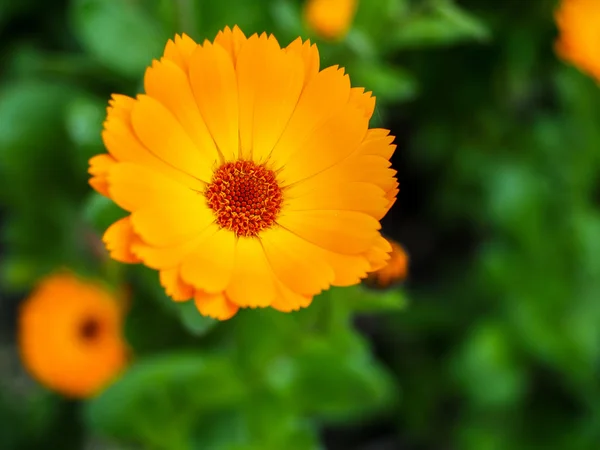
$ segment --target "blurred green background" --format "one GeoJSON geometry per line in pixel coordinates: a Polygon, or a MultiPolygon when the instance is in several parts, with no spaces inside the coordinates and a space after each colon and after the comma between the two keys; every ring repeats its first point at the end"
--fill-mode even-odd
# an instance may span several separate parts
{"type": "Polygon", "coordinates": [[[332,43],[318,39],[303,20],[303,0],[20,0],[0,0],[0,200],[2,243],[0,250],[0,449],[11,449],[410,450],[600,449],[600,88],[594,81],[556,59],[552,46],[556,36],[552,0],[362,0],[349,35],[332,43]],[[382,292],[361,287],[330,290],[299,314],[249,310],[222,324],[197,316],[192,304],[177,305],[166,298],[152,270],[107,262],[97,238],[122,211],[87,187],[87,159],[103,151],[100,131],[110,93],[140,93],[144,69],[175,33],[186,32],[199,42],[236,23],[246,33],[272,31],[284,46],[298,35],[318,41],[323,67],[335,64],[347,67],[354,85],[373,90],[379,102],[371,125],[391,128],[399,148],[392,160],[402,187],[398,201],[383,223],[385,233],[403,244],[411,256],[410,276],[402,287],[382,292]],[[76,402],[47,391],[27,377],[16,354],[15,327],[18,305],[39,278],[63,265],[131,289],[133,300],[124,330],[136,357],[126,374],[97,399],[76,402]]]}

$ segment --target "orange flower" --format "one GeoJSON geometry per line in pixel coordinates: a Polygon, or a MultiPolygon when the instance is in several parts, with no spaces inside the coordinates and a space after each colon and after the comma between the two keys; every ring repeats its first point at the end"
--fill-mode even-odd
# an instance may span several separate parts
{"type": "Polygon", "coordinates": [[[369,274],[367,281],[368,284],[382,288],[386,288],[395,283],[402,281],[406,278],[408,271],[408,265],[409,259],[407,254],[403,247],[398,243],[388,238],[392,248],[391,257],[385,266],[380,269],[369,274]]]}
{"type": "Polygon", "coordinates": [[[555,15],[560,34],[555,47],[557,52],[560,57],[576,66],[582,71],[592,76],[600,82],[600,2],[596,0],[563,0],[555,15]]]}
{"type": "Polygon", "coordinates": [[[355,15],[357,7],[357,0],[307,0],[305,7],[305,19],[309,28],[322,38],[332,40],[343,38],[348,32],[355,15]]]}
{"type": "Polygon", "coordinates": [[[199,45],[185,35],[167,43],[163,58],[146,71],[145,93],[135,99],[116,94],[111,101],[102,137],[109,152],[91,159],[92,186],[132,214],[110,226],[103,238],[113,258],[123,262],[140,262],[160,271],[160,279],[167,292],[176,302],[193,298],[200,313],[223,320],[232,317],[240,307],[272,307],[285,312],[308,306],[314,296],[331,285],[344,286],[358,283],[367,273],[384,265],[391,247],[379,232],[379,221],[394,203],[398,188],[389,160],[395,148],[387,130],[367,128],[376,100],[361,88],[351,88],[349,78],[337,65],[320,71],[317,47],[299,39],[282,49],[273,36],[254,35],[247,39],[237,27],[219,32],[214,42],[199,45]]]}
{"type": "Polygon", "coordinates": [[[83,398],[94,394],[108,383],[125,366],[127,349],[121,334],[122,312],[116,300],[99,285],[82,281],[67,272],[50,276],[40,282],[33,294],[21,305],[18,334],[21,357],[24,365],[32,375],[43,384],[70,397],[83,398]]]}

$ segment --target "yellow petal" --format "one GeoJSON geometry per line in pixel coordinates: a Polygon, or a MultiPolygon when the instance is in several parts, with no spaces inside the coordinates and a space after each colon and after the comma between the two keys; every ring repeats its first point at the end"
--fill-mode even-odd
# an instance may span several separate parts
{"type": "Polygon", "coordinates": [[[362,182],[351,182],[342,184],[325,184],[300,196],[296,197],[290,199],[286,207],[286,211],[342,210],[363,212],[368,214],[379,220],[385,214],[388,200],[385,196],[385,191],[373,184],[362,182]]]}
{"type": "Polygon", "coordinates": [[[154,169],[170,177],[183,183],[193,189],[204,190],[205,183],[181,171],[174,168],[155,156],[140,142],[132,128],[130,121],[131,111],[124,108],[132,108],[135,103],[134,99],[128,99],[132,102],[120,100],[112,106],[107,119],[104,125],[104,130],[102,136],[104,142],[109,152],[116,160],[126,162],[134,162],[154,169]]]}
{"type": "Polygon", "coordinates": [[[314,79],[314,77],[318,74],[320,65],[320,58],[317,46],[308,40],[303,43],[301,38],[299,37],[286,47],[286,51],[295,53],[302,58],[304,66],[304,83],[307,84],[314,79]]]}
{"type": "Polygon", "coordinates": [[[90,166],[88,171],[92,176],[89,181],[89,184],[99,193],[108,197],[109,196],[108,189],[108,183],[106,177],[109,170],[117,161],[109,154],[101,154],[91,158],[89,161],[90,166]]]}
{"type": "Polygon", "coordinates": [[[365,255],[370,265],[370,271],[375,271],[385,267],[390,258],[390,254],[392,250],[392,246],[390,244],[386,239],[381,236],[379,236],[376,240],[372,248],[365,255]]]}
{"type": "Polygon", "coordinates": [[[193,208],[197,203],[201,207],[203,203],[203,196],[183,185],[163,175],[157,171],[134,163],[118,163],[112,167],[107,177],[110,196],[116,203],[124,209],[131,211],[174,201],[181,203],[190,202],[189,207],[193,208]]]}
{"type": "Polygon", "coordinates": [[[229,230],[221,229],[214,224],[209,227],[208,238],[183,260],[181,270],[183,279],[190,284],[199,289],[208,293],[215,293],[224,291],[231,280],[234,264],[236,240],[235,234],[229,230]]]}
{"type": "Polygon", "coordinates": [[[190,175],[199,180],[210,182],[215,162],[202,155],[193,142],[184,130],[180,122],[157,100],[146,95],[140,95],[132,111],[132,124],[136,134],[142,143],[157,157],[172,167],[190,175]]]}
{"type": "Polygon", "coordinates": [[[274,275],[262,247],[259,239],[253,238],[239,238],[237,242],[235,256],[235,262],[231,280],[229,285],[226,290],[227,297],[234,303],[242,307],[265,307],[271,304],[274,300],[276,296],[276,291],[274,281],[274,275]]]}
{"type": "Polygon", "coordinates": [[[165,292],[175,301],[181,302],[182,301],[186,301],[192,298],[194,294],[194,291],[192,287],[184,283],[181,279],[178,268],[171,268],[171,269],[160,270],[160,283],[165,288],[165,292]]]}
{"type": "Polygon", "coordinates": [[[210,225],[195,236],[193,236],[179,244],[173,246],[161,247],[152,246],[140,240],[133,243],[131,247],[132,252],[149,267],[156,269],[169,269],[181,265],[184,258],[192,252],[208,238],[210,229],[210,225]]]}
{"type": "Polygon", "coordinates": [[[195,41],[185,34],[180,35],[182,36],[176,35],[174,40],[169,40],[165,48],[164,57],[169,59],[179,66],[182,70],[187,71],[190,57],[194,50],[198,45],[195,41]]]}
{"type": "Polygon", "coordinates": [[[237,159],[239,142],[238,137],[238,118],[239,117],[237,83],[235,71],[232,60],[226,50],[220,46],[206,42],[201,46],[197,47],[191,57],[189,73],[192,88],[200,112],[220,152],[228,161],[237,159]]]}
{"type": "Polygon", "coordinates": [[[285,166],[290,159],[299,152],[310,150],[306,148],[305,144],[317,128],[321,127],[325,123],[333,116],[340,112],[347,105],[350,94],[350,82],[348,76],[340,69],[335,66],[319,72],[310,83],[305,86],[293,114],[280,139],[274,148],[271,157],[273,168],[277,170],[285,166]]]}
{"type": "Polygon", "coordinates": [[[215,220],[212,212],[198,197],[191,193],[187,195],[182,195],[178,197],[171,198],[169,202],[163,202],[134,211],[131,216],[134,229],[141,239],[152,246],[163,247],[178,245],[187,240],[191,240],[209,226],[215,220]]]}
{"type": "Polygon", "coordinates": [[[241,47],[246,40],[246,37],[239,27],[236,24],[232,29],[226,26],[224,30],[218,32],[214,42],[220,45],[227,51],[235,65],[241,47]]]}
{"type": "Polygon", "coordinates": [[[352,88],[350,96],[350,103],[355,105],[362,110],[366,118],[369,119],[372,117],[375,107],[375,97],[373,97],[371,92],[363,92],[366,90],[363,88],[352,88]]]}
{"type": "Polygon", "coordinates": [[[276,227],[261,233],[261,239],[266,256],[273,270],[279,279],[289,288],[295,292],[308,296],[315,295],[330,286],[334,278],[334,273],[331,267],[326,264],[321,257],[316,247],[287,230],[281,227],[276,227]]]}
{"type": "Polygon", "coordinates": [[[220,158],[214,142],[200,114],[186,73],[169,59],[164,59],[160,62],[154,61],[153,66],[147,69],[144,81],[146,93],[160,102],[168,109],[179,122],[188,135],[196,145],[195,151],[201,154],[209,166],[220,158]]]}
{"type": "Polygon", "coordinates": [[[297,103],[303,86],[303,76],[304,72],[302,60],[298,55],[281,50],[276,40],[272,37],[254,35],[245,42],[240,51],[236,67],[238,83],[240,116],[239,130],[242,150],[245,158],[261,163],[266,160],[290,119],[297,103]]]}
{"type": "Polygon", "coordinates": [[[368,250],[378,235],[380,225],[378,221],[366,214],[353,211],[286,211],[276,220],[279,224],[306,240],[320,247],[342,254],[359,254],[368,250]]]}
{"type": "Polygon", "coordinates": [[[309,306],[313,300],[313,296],[300,294],[290,289],[276,279],[276,284],[277,294],[275,300],[272,302],[271,307],[282,312],[287,312],[296,311],[300,309],[309,306]]]}
{"type": "Polygon", "coordinates": [[[227,320],[237,313],[239,306],[229,301],[223,293],[210,294],[197,291],[195,298],[195,304],[198,310],[202,315],[214,318],[220,320],[227,320]]]}
{"type": "Polygon", "coordinates": [[[131,223],[130,216],[128,216],[113,223],[105,232],[103,236],[103,240],[112,258],[118,261],[126,263],[137,263],[141,261],[131,252],[132,243],[137,239],[131,223]]]}

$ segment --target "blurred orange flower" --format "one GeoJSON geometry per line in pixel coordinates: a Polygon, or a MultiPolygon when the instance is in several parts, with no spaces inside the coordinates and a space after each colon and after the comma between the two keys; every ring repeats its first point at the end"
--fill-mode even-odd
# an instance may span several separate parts
{"type": "Polygon", "coordinates": [[[388,130],[367,128],[376,100],[361,88],[351,88],[349,78],[337,65],[320,71],[317,47],[299,39],[282,49],[272,35],[246,37],[238,27],[220,32],[214,41],[199,45],[185,35],[168,42],[163,56],[145,74],[145,94],[135,98],[113,95],[102,135],[109,153],[94,157],[90,162],[91,185],[132,214],[110,226],[103,238],[112,257],[123,262],[140,262],[160,271],[160,279],[167,292],[176,302],[193,298],[200,313],[223,320],[232,317],[240,307],[272,307],[285,312],[308,306],[314,296],[331,285],[344,286],[358,283],[368,272],[384,266],[391,248],[379,232],[379,221],[395,202],[398,184],[388,161],[395,148],[388,130]]]}
{"type": "Polygon", "coordinates": [[[29,298],[21,305],[18,336],[21,358],[26,369],[40,382],[50,388],[71,397],[82,398],[95,394],[120,372],[126,362],[127,348],[121,334],[122,318],[122,310],[117,300],[101,286],[81,280],[69,273],[59,273],[43,279],[29,298]]]}
{"type": "Polygon", "coordinates": [[[357,0],[307,0],[305,6],[304,14],[308,27],[313,30],[316,34],[325,39],[333,40],[345,37],[349,30],[357,9],[357,0]]]}
{"type": "Polygon", "coordinates": [[[600,0],[563,0],[555,14],[556,21],[560,34],[555,46],[557,53],[560,57],[576,66],[582,71],[600,81],[600,0]]]}
{"type": "Polygon", "coordinates": [[[407,278],[409,258],[404,248],[398,243],[388,238],[392,248],[391,257],[385,266],[378,270],[369,274],[367,281],[368,284],[382,288],[386,288],[397,282],[400,282],[407,278]]]}

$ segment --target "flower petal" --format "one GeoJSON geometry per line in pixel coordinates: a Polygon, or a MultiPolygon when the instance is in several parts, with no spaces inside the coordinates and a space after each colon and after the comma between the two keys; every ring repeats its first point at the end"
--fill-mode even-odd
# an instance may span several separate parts
{"type": "Polygon", "coordinates": [[[236,67],[239,93],[240,121],[240,143],[244,157],[260,163],[265,161],[288,123],[298,101],[303,85],[304,68],[301,58],[296,54],[281,50],[276,40],[263,34],[260,38],[255,34],[245,42],[240,51],[236,67]]]}
{"type": "Polygon", "coordinates": [[[283,185],[287,186],[323,171],[341,161],[359,147],[368,127],[368,120],[359,109],[348,106],[345,110],[337,114],[313,131],[307,139],[296,143],[303,149],[293,154],[282,169],[281,178],[283,185]]]}
{"type": "Polygon", "coordinates": [[[172,167],[190,175],[199,180],[210,182],[212,177],[214,161],[204,157],[184,130],[181,124],[166,107],[157,100],[146,95],[140,95],[132,110],[132,126],[140,140],[153,154],[172,167]]]}
{"type": "Polygon", "coordinates": [[[320,247],[342,254],[359,254],[368,250],[379,234],[380,224],[376,219],[366,214],[353,211],[320,211],[287,211],[276,220],[279,224],[304,239],[320,247]]]}
{"type": "Polygon", "coordinates": [[[227,51],[235,65],[237,61],[237,57],[241,47],[247,39],[245,35],[236,24],[231,30],[227,25],[223,31],[219,31],[214,41],[215,43],[220,45],[227,51]]]}
{"type": "Polygon", "coordinates": [[[112,167],[107,177],[109,185],[109,194],[114,201],[125,210],[132,211],[165,203],[169,203],[174,200],[183,203],[189,201],[189,207],[193,208],[197,205],[202,206],[203,202],[203,197],[187,187],[165,176],[153,169],[132,163],[118,163],[112,167]]]}
{"type": "Polygon", "coordinates": [[[365,92],[365,88],[352,88],[350,96],[350,103],[355,105],[362,110],[366,118],[369,119],[372,117],[375,107],[375,97],[372,96],[372,92],[365,92]]]}
{"type": "Polygon", "coordinates": [[[295,53],[301,57],[303,61],[305,70],[304,83],[307,84],[318,74],[320,65],[320,59],[318,49],[315,44],[311,44],[310,40],[308,40],[303,43],[301,38],[299,37],[286,47],[286,51],[295,53]]]}
{"type": "Polygon", "coordinates": [[[132,243],[137,239],[132,226],[130,216],[128,216],[115,222],[106,230],[102,238],[111,257],[112,258],[118,261],[126,263],[137,263],[141,261],[131,252],[132,243]]]}
{"type": "Polygon", "coordinates": [[[306,151],[305,143],[317,129],[347,105],[350,94],[350,82],[348,76],[336,66],[332,66],[318,73],[311,82],[305,86],[293,114],[287,126],[273,150],[271,160],[275,170],[281,169],[298,152],[306,151]]]}
{"type": "Polygon", "coordinates": [[[264,252],[259,239],[253,238],[239,238],[237,242],[235,256],[235,263],[231,280],[226,290],[227,297],[233,302],[239,306],[244,307],[265,307],[270,305],[276,298],[276,292],[274,280],[274,275],[264,252]]]}
{"type": "Polygon", "coordinates": [[[160,270],[160,284],[165,288],[165,292],[175,301],[181,302],[182,301],[186,301],[192,298],[194,294],[194,291],[192,287],[184,283],[181,279],[178,268],[171,268],[171,269],[160,270]]]}
{"type": "Polygon", "coordinates": [[[214,318],[220,320],[227,320],[237,313],[239,306],[229,301],[223,293],[210,294],[197,291],[195,298],[195,304],[198,310],[202,315],[214,318]]]}
{"type": "Polygon", "coordinates": [[[296,292],[307,296],[314,295],[329,287],[334,278],[334,271],[323,260],[315,247],[282,227],[276,227],[261,233],[261,239],[266,256],[273,270],[277,276],[287,287],[296,292]]]}
{"type": "Polygon", "coordinates": [[[210,224],[206,229],[202,231],[197,235],[179,244],[165,247],[158,247],[149,245],[140,239],[132,244],[131,251],[150,268],[157,269],[169,269],[180,266],[185,257],[195,250],[209,236],[210,224]]]}
{"type": "Polygon", "coordinates": [[[286,211],[342,210],[364,212],[379,220],[385,214],[388,201],[383,190],[374,184],[362,182],[351,182],[342,184],[325,184],[298,197],[291,198],[286,206],[286,211]]]}
{"type": "Polygon", "coordinates": [[[180,123],[188,135],[196,145],[195,151],[202,155],[205,160],[205,165],[210,166],[220,158],[214,142],[199,111],[186,73],[169,59],[164,59],[160,62],[154,61],[153,66],[147,69],[144,81],[146,93],[162,103],[180,123]]]}
{"type": "Polygon", "coordinates": [[[380,235],[376,240],[374,246],[366,252],[366,257],[369,262],[370,266],[370,271],[378,270],[385,267],[391,256],[392,247],[388,241],[380,235]]]}
{"type": "Polygon", "coordinates": [[[134,162],[154,169],[170,177],[183,183],[193,189],[201,190],[204,189],[205,183],[183,172],[172,167],[151,153],[148,149],[144,147],[135,134],[131,125],[131,110],[136,101],[127,97],[121,96],[114,96],[118,99],[113,101],[113,106],[109,107],[109,111],[102,135],[103,140],[109,152],[116,160],[126,162],[134,162]]]}
{"type": "Polygon", "coordinates": [[[89,179],[89,183],[96,191],[105,196],[109,197],[108,188],[108,183],[106,177],[109,170],[117,161],[109,154],[102,154],[92,157],[89,161],[90,166],[88,172],[93,177],[89,179]]]}
{"type": "Polygon", "coordinates": [[[202,46],[197,47],[191,57],[189,75],[192,88],[199,110],[218,149],[227,161],[237,159],[239,142],[238,137],[238,119],[239,115],[237,83],[234,65],[231,58],[225,49],[219,45],[214,45],[206,41],[202,46]]]}
{"type": "Polygon", "coordinates": [[[194,50],[198,45],[195,41],[185,34],[180,35],[176,35],[174,40],[169,40],[165,48],[164,57],[172,61],[179,66],[182,70],[187,71],[190,57],[194,50]]]}
{"type": "Polygon", "coordinates": [[[282,312],[288,312],[295,311],[308,306],[312,303],[313,296],[306,296],[293,291],[277,280],[276,281],[277,296],[270,306],[282,312]]]}
{"type": "Polygon", "coordinates": [[[215,223],[209,227],[207,237],[201,245],[184,258],[181,268],[182,277],[185,281],[197,288],[208,293],[215,293],[224,291],[227,287],[231,280],[234,264],[236,240],[235,234],[229,230],[221,229],[215,223]]]}

